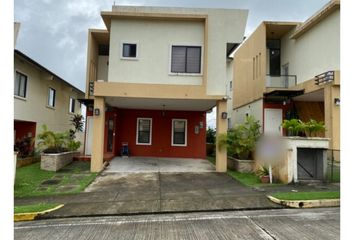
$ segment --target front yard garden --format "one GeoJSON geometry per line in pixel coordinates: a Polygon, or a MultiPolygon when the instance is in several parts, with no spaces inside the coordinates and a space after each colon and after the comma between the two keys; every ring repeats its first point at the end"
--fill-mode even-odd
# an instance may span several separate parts
{"type": "Polygon", "coordinates": [[[14,193],[15,198],[39,196],[57,195],[78,193],[84,190],[95,178],[97,174],[95,173],[90,173],[90,163],[88,162],[75,161],[56,172],[45,171],[40,169],[40,162],[23,167],[17,169],[15,182],[14,193]]]}

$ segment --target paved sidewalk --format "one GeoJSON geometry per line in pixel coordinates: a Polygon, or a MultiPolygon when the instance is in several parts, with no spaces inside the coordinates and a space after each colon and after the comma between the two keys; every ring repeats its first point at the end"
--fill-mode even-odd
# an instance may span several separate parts
{"type": "Polygon", "coordinates": [[[86,190],[86,192],[80,194],[30,198],[24,199],[15,199],[15,205],[23,205],[41,202],[64,203],[64,207],[58,210],[45,215],[44,218],[68,217],[107,215],[133,214],[144,213],[200,211],[223,210],[267,209],[282,208],[282,207],[273,203],[266,198],[263,192],[258,191],[245,187],[226,174],[213,172],[206,172],[204,173],[139,173],[135,174],[119,173],[102,173],[97,178],[86,190]]]}

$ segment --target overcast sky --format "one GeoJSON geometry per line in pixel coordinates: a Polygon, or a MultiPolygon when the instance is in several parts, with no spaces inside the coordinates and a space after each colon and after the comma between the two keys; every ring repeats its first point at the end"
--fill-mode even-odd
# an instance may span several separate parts
{"type": "MultiPolygon", "coordinates": [[[[100,16],[100,11],[106,10],[110,10],[114,0],[15,0],[15,21],[21,22],[21,27],[17,42],[16,48],[72,84],[80,89],[85,90],[86,68],[87,34],[89,28],[104,28],[103,22],[100,16]]],[[[174,6],[185,7],[228,8],[250,9],[246,28],[245,36],[248,36],[263,20],[301,21],[305,20],[330,0],[115,0],[116,5],[174,6]]],[[[215,114],[209,114],[208,121],[213,126],[214,118],[215,114]]]]}

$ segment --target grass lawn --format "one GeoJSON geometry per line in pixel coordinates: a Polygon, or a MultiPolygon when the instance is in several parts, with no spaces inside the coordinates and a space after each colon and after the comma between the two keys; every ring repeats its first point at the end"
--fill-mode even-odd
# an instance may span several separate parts
{"type": "Polygon", "coordinates": [[[14,194],[16,198],[25,197],[66,194],[82,192],[95,178],[97,174],[95,173],[90,173],[90,162],[85,162],[75,161],[57,172],[44,171],[40,169],[40,162],[16,169],[16,176],[14,194]],[[50,183],[55,181],[55,184],[50,183]],[[46,183],[47,179],[50,181],[46,183]]]}
{"type": "Polygon", "coordinates": [[[19,206],[15,206],[14,211],[15,215],[17,213],[26,213],[39,212],[51,209],[57,206],[58,206],[58,204],[50,203],[41,203],[37,204],[29,205],[19,206]]]}
{"type": "MultiPolygon", "coordinates": [[[[227,173],[233,178],[240,182],[244,185],[251,187],[261,187],[274,186],[278,186],[282,184],[277,183],[269,184],[265,184],[261,182],[258,176],[253,173],[243,173],[231,170],[228,170],[227,173]]],[[[215,157],[213,156],[207,156],[207,160],[208,160],[213,164],[215,165],[215,157]]]]}
{"type": "Polygon", "coordinates": [[[336,199],[340,198],[340,192],[338,191],[335,191],[331,192],[292,192],[276,193],[272,194],[272,196],[281,200],[308,200],[327,199],[336,199]]]}

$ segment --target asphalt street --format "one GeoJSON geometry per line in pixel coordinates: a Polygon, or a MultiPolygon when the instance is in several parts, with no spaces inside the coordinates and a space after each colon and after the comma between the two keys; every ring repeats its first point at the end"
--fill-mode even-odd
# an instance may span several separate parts
{"type": "Polygon", "coordinates": [[[33,222],[20,222],[15,224],[15,239],[24,239],[28,240],[43,239],[48,239],[52,240],[61,239],[89,240],[96,239],[104,240],[113,239],[165,240],[176,239],[206,240],[209,239],[245,239],[249,240],[256,239],[314,239],[329,240],[340,239],[340,208],[319,208],[317,209],[284,209],[266,210],[189,213],[161,214],[81,218],[68,218],[32,221],[33,222]]]}

